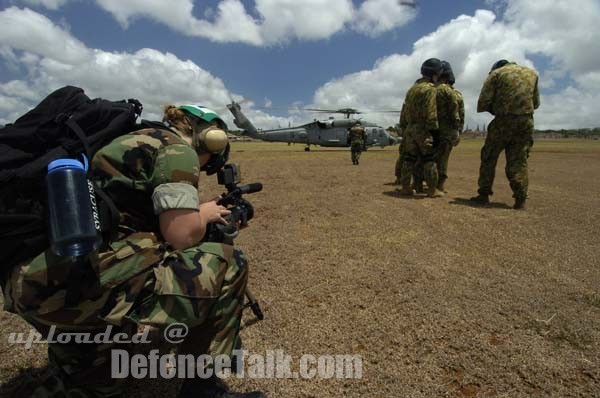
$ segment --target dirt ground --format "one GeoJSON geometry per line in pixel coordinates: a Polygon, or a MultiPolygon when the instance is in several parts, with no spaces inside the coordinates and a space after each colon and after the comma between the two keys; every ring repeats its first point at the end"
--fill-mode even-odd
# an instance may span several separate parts
{"type": "MultiPolygon", "coordinates": [[[[252,324],[252,313],[245,314],[244,347],[253,354],[281,348],[296,360],[303,355],[361,354],[363,361],[363,378],[356,380],[318,379],[279,379],[233,380],[228,384],[240,390],[261,389],[271,397],[600,397],[600,141],[536,141],[530,160],[530,198],[526,212],[512,210],[513,199],[504,172],[504,160],[499,161],[493,203],[488,207],[473,207],[466,200],[476,193],[481,140],[464,140],[451,156],[447,198],[399,198],[392,184],[397,148],[371,149],[362,155],[360,166],[352,166],[349,150],[317,148],[305,153],[301,145],[238,142],[233,144],[231,161],[241,164],[245,183],[261,181],[265,190],[247,197],[255,205],[256,216],[236,241],[251,260],[250,286],[264,308],[266,320],[252,324]]],[[[7,397],[14,386],[45,371],[45,346],[39,345],[30,350],[7,343],[8,332],[29,330],[24,323],[11,314],[1,312],[0,363],[0,391],[7,397]]],[[[177,381],[131,381],[128,397],[175,396],[177,381]]],[[[223,190],[211,179],[203,190],[207,198],[223,190]]]]}

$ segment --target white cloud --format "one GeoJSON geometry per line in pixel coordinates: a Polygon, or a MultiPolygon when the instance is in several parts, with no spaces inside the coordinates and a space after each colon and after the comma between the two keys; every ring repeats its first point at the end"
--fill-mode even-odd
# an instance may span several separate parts
{"type": "Polygon", "coordinates": [[[356,17],[354,21],[354,25],[357,30],[371,36],[376,36],[383,33],[404,25],[413,20],[417,14],[416,8],[411,7],[398,0],[369,0],[363,2],[359,8],[356,17]]]}
{"type": "MultiPolygon", "coordinates": [[[[535,54],[549,57],[551,65],[540,73],[542,88],[556,88],[557,79],[572,76],[573,86],[548,95],[542,95],[542,106],[536,113],[536,127],[541,128],[591,127],[600,125],[594,108],[600,101],[600,52],[594,50],[600,39],[600,27],[592,21],[600,20],[600,2],[593,0],[581,0],[575,8],[569,1],[556,1],[551,8],[546,4],[524,0],[512,0],[505,5],[507,10],[504,20],[497,20],[493,12],[480,10],[472,16],[462,15],[441,26],[415,43],[411,54],[394,54],[378,60],[372,69],[350,74],[331,81],[316,90],[313,100],[313,106],[329,108],[349,106],[366,109],[400,109],[407,90],[418,77],[421,63],[427,58],[434,57],[447,60],[452,64],[456,78],[456,87],[464,93],[467,121],[471,125],[489,123],[492,115],[476,113],[476,103],[482,85],[492,64],[499,59],[508,59],[527,66],[535,67],[530,55],[535,54]]],[[[367,117],[386,126],[397,123],[398,117],[374,114],[367,117]]]]}
{"type": "Polygon", "coordinates": [[[66,31],[56,25],[46,17],[29,9],[20,9],[16,7],[11,7],[0,12],[0,45],[27,51],[51,58],[59,62],[70,63],[81,62],[90,56],[90,51],[80,41],[73,37],[66,31]]]}
{"type": "Polygon", "coordinates": [[[222,81],[191,61],[178,59],[175,55],[150,49],[142,49],[133,53],[117,53],[87,48],[67,32],[39,14],[27,9],[22,10],[13,7],[0,12],[0,57],[25,70],[28,79],[0,83],[0,124],[11,122],[56,88],[69,84],[83,87],[90,97],[103,97],[111,99],[138,98],[145,106],[144,117],[160,118],[162,104],[168,102],[176,103],[199,102],[211,107],[220,108],[228,102],[230,94],[222,81]],[[202,93],[202,98],[198,98],[198,93],[202,93]]]}
{"type": "MultiPolygon", "coordinates": [[[[220,0],[215,7],[206,7],[200,11],[204,19],[197,18],[194,14],[194,0],[95,0],[97,5],[112,15],[125,30],[135,19],[148,18],[163,24],[175,31],[190,36],[202,37],[217,42],[239,42],[257,46],[262,46],[287,43],[292,40],[316,40],[327,39],[337,33],[349,28],[370,36],[376,36],[404,25],[413,20],[416,15],[415,8],[405,5],[399,0],[365,0],[357,9],[351,0],[255,0],[253,6],[248,11],[241,0],[220,0]]],[[[67,3],[68,0],[12,0],[27,4],[41,6],[55,10],[67,3]]]]}
{"type": "MultiPolygon", "coordinates": [[[[194,17],[194,0],[95,0],[96,4],[109,13],[126,29],[131,23],[140,18],[148,18],[163,24],[175,31],[190,36],[202,37],[217,42],[239,42],[257,46],[262,46],[286,43],[292,40],[316,40],[327,39],[337,33],[350,28],[372,37],[404,25],[412,20],[417,13],[413,8],[401,4],[400,0],[364,0],[359,8],[355,8],[351,0],[255,0],[252,8],[248,11],[241,0],[220,0],[216,7],[207,7],[200,11],[204,19],[194,17]]],[[[56,9],[65,4],[68,0],[13,0],[35,5],[42,5],[51,9],[56,9]]]]}
{"type": "Polygon", "coordinates": [[[22,0],[22,2],[33,6],[42,6],[48,9],[52,10],[56,10],[66,4],[68,0],[22,0]]]}
{"type": "Polygon", "coordinates": [[[353,6],[350,0],[309,0],[305,1],[287,0],[256,0],[256,9],[261,17],[261,35],[265,43],[275,43],[284,42],[295,38],[307,40],[314,40],[325,39],[344,29],[345,24],[353,19],[353,6]]]}

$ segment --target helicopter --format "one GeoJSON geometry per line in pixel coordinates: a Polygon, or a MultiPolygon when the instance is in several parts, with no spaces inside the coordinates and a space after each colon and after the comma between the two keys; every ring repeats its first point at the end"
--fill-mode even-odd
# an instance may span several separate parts
{"type": "MultiPolygon", "coordinates": [[[[300,126],[267,130],[258,130],[241,111],[241,105],[233,100],[227,107],[234,117],[234,124],[239,128],[243,129],[245,135],[265,141],[273,142],[301,143],[306,145],[304,151],[310,151],[310,145],[318,145],[324,147],[349,147],[350,145],[347,139],[348,129],[360,121],[367,134],[365,147],[376,146],[382,147],[399,144],[399,138],[392,136],[382,127],[367,121],[350,118],[353,114],[365,113],[352,108],[345,108],[333,110],[306,108],[301,110],[325,113],[338,113],[345,114],[345,118],[330,118],[326,120],[317,120],[300,126]]],[[[399,113],[399,111],[377,111],[389,113],[399,113]]]]}

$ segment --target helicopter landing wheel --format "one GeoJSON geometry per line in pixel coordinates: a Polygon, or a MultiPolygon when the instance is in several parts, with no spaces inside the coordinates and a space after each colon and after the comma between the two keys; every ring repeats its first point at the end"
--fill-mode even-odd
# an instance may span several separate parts
{"type": "Polygon", "coordinates": [[[304,151],[309,152],[310,152],[310,147],[306,147],[305,146],[304,151]]]}

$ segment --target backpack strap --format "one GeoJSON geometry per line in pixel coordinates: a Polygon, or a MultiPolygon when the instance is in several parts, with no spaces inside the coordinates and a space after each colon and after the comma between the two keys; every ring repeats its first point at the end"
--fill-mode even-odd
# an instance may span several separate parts
{"type": "MultiPolygon", "coordinates": [[[[103,235],[106,231],[107,236],[103,238],[104,244],[107,244],[112,241],[116,240],[117,236],[118,228],[120,221],[120,213],[110,196],[93,181],[95,191],[100,198],[102,206],[106,206],[105,207],[109,214],[110,222],[107,229],[102,231],[103,235]]],[[[104,218],[101,214],[101,219],[105,219],[104,218]]],[[[105,210],[101,209],[100,211],[105,210]]]]}
{"type": "MultiPolygon", "coordinates": [[[[87,158],[91,160],[92,151],[91,150],[90,144],[86,135],[79,125],[70,117],[68,117],[65,122],[65,125],[69,127],[77,136],[83,144],[84,148],[87,158]]],[[[57,121],[58,123],[62,122],[59,119],[67,115],[62,114],[57,117],[57,121]]]]}

